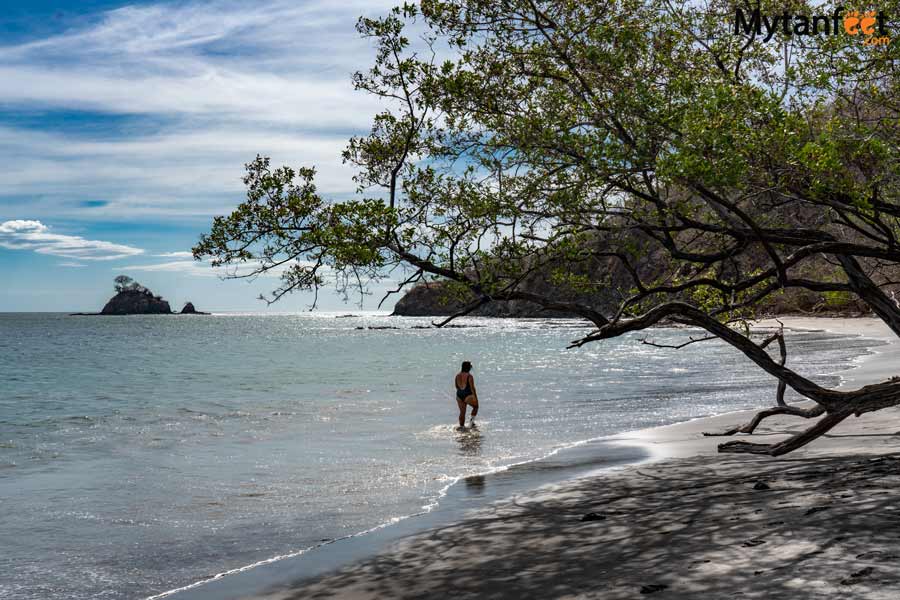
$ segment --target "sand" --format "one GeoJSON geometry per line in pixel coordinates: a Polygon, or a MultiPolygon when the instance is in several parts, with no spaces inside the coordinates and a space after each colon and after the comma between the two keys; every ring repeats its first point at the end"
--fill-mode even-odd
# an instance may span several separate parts
{"type": "MultiPolygon", "coordinates": [[[[428,598],[554,599],[697,598],[900,598],[900,409],[890,409],[846,420],[825,437],[782,458],[717,454],[716,447],[724,438],[704,437],[702,431],[719,431],[747,421],[753,412],[735,413],[615,436],[615,443],[648,447],[653,459],[627,468],[544,487],[474,512],[463,521],[401,539],[372,558],[312,580],[300,581],[254,596],[268,600],[428,598]]],[[[782,318],[786,327],[860,334],[887,342],[843,377],[842,387],[853,388],[900,374],[900,342],[875,319],[782,318]]],[[[767,420],[752,437],[773,442],[810,424],[793,416],[767,420]]]]}

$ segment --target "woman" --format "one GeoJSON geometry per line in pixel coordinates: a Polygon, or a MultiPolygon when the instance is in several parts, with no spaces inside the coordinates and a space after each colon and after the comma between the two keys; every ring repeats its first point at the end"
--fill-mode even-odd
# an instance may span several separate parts
{"type": "Polygon", "coordinates": [[[474,426],[474,418],[478,412],[478,399],[473,377],[471,374],[472,364],[468,361],[463,361],[460,372],[455,377],[456,398],[459,410],[459,424],[461,428],[465,427],[466,406],[469,405],[473,407],[470,426],[474,426]]]}

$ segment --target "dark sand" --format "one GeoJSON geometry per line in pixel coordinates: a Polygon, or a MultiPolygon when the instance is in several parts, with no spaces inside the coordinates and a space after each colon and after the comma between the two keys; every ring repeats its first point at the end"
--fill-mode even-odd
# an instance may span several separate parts
{"type": "Polygon", "coordinates": [[[773,460],[756,457],[693,458],[659,462],[600,478],[584,479],[497,505],[462,522],[405,539],[378,556],[315,581],[271,591],[257,597],[270,599],[383,598],[635,598],[651,595],[655,598],[900,598],[900,455],[843,457],[827,456],[773,460]],[[599,520],[582,521],[591,512],[599,520]]]}

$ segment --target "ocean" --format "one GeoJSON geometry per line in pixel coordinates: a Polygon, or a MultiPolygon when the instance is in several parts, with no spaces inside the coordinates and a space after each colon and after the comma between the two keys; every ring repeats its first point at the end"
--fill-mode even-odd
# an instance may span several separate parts
{"type": "MultiPolygon", "coordinates": [[[[375,529],[435,509],[456,482],[545,458],[559,450],[607,435],[774,403],[775,382],[736,351],[718,342],[700,342],[679,350],[656,348],[639,340],[676,344],[698,332],[664,328],[566,351],[566,345],[589,330],[577,320],[460,319],[461,327],[433,329],[429,319],[324,313],[106,317],[0,313],[0,597],[20,600],[141,599],[272,558],[300,553],[323,542],[375,529]],[[452,378],[462,360],[471,360],[481,403],[477,431],[457,432],[452,378]]],[[[866,339],[815,332],[789,333],[789,366],[829,387],[873,344],[866,339]]]]}

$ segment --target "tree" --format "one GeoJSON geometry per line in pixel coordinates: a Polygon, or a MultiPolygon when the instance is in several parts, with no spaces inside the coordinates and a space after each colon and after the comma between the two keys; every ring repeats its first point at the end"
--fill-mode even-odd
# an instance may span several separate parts
{"type": "Polygon", "coordinates": [[[125,275],[119,275],[114,279],[115,287],[115,291],[119,293],[123,292],[132,288],[135,283],[133,279],[125,275]]]}
{"type": "MultiPolygon", "coordinates": [[[[273,168],[262,156],[246,166],[247,199],[230,216],[218,217],[194,249],[195,258],[211,257],[213,265],[253,264],[249,277],[276,268],[284,269],[272,301],[293,290],[317,290],[334,273],[340,289],[359,289],[401,268],[404,286],[438,277],[475,298],[451,320],[491,300],[524,300],[581,315],[597,328],[572,344],[574,348],[673,321],[707,331],[700,339],[724,340],[779,382],[779,400],[787,386],[816,404],[810,410],[782,404],[762,412],[742,430],[750,432],[767,415],[782,413],[820,419],[806,431],[775,445],[727,442],[719,450],[780,455],[806,444],[848,417],[900,404],[900,381],[892,380],[850,391],[828,390],[789,368],[783,337],[755,338],[747,327],[761,303],[792,288],[856,298],[900,336],[900,310],[891,293],[900,260],[900,199],[898,193],[900,110],[896,44],[872,45],[872,38],[837,29],[842,14],[795,1],[786,27],[769,40],[737,27],[737,9],[749,20],[755,8],[770,21],[785,9],[768,2],[657,0],[546,1],[530,0],[423,0],[420,7],[407,5],[380,19],[360,19],[358,31],[376,42],[374,67],[353,77],[357,88],[383,98],[388,108],[375,117],[370,135],[351,139],[343,158],[358,168],[359,199],[329,203],[317,192],[312,169],[273,168]],[[626,273],[632,284],[612,311],[594,302],[562,301],[565,289],[601,289],[610,281],[578,275],[578,264],[626,273]],[[521,285],[530,275],[550,269],[555,293],[534,294],[521,285]],[[802,20],[822,13],[832,19],[828,34],[803,35],[802,20]],[[425,34],[414,44],[404,31],[411,21],[425,34]],[[780,357],[769,354],[777,339],[780,357]]],[[[878,6],[881,13],[898,14],[896,1],[878,6]]]]}
{"type": "Polygon", "coordinates": [[[115,286],[115,290],[117,293],[128,292],[139,292],[144,293],[148,291],[146,288],[126,275],[119,275],[114,280],[115,286]]]}

